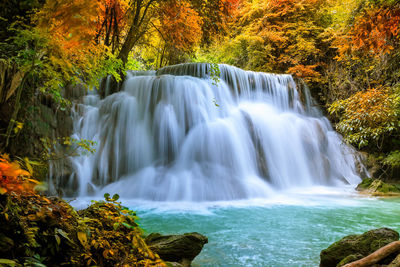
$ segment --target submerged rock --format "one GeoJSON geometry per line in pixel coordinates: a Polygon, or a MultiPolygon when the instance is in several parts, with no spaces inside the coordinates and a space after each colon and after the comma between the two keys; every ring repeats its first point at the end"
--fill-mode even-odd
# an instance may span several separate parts
{"type": "Polygon", "coordinates": [[[186,233],[182,235],[166,235],[164,236],[158,233],[153,233],[146,237],[145,241],[151,250],[159,255],[162,260],[179,263],[182,266],[190,266],[191,262],[201,251],[204,245],[208,242],[208,238],[198,233],[186,233]]]}
{"type": "Polygon", "coordinates": [[[365,257],[382,247],[392,242],[399,240],[399,233],[391,229],[385,228],[381,228],[366,232],[360,235],[349,235],[334,243],[326,249],[322,250],[320,254],[320,267],[332,267],[341,266],[345,264],[365,257]]]}

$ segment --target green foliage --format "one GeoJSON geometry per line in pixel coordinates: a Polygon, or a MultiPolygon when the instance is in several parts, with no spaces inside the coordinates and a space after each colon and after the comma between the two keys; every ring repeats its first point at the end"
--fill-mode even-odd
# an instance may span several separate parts
{"type": "Polygon", "coordinates": [[[387,157],[383,160],[383,163],[392,167],[400,167],[400,151],[398,150],[394,150],[396,151],[391,151],[387,157]]]}
{"type": "MultiPolygon", "coordinates": [[[[101,78],[105,77],[108,75],[112,75],[118,83],[121,81],[121,71],[124,70],[122,60],[117,58],[115,54],[113,54],[110,49],[106,49],[106,51],[101,57],[101,58],[93,62],[89,69],[86,70],[87,76],[88,77],[84,82],[90,87],[99,87],[99,83],[101,78]]],[[[132,65],[130,62],[129,65],[124,67],[128,70],[127,66],[131,67],[132,65]]]]}
{"type": "Polygon", "coordinates": [[[400,114],[396,111],[394,97],[387,89],[382,88],[380,89],[371,89],[364,92],[360,92],[344,100],[339,100],[330,105],[328,111],[332,114],[336,113],[340,117],[340,121],[336,125],[336,129],[343,134],[347,141],[361,148],[370,144],[375,145],[380,149],[385,139],[400,129],[399,116],[400,114]]]}
{"type": "Polygon", "coordinates": [[[22,183],[12,183],[11,179],[15,180],[21,175],[29,175],[15,163],[11,163],[0,157],[0,176],[3,180],[1,185],[6,188],[5,192],[0,190],[0,222],[2,226],[0,230],[0,264],[12,266],[60,266],[64,265],[81,266],[166,266],[160,258],[148,248],[142,237],[142,231],[138,226],[136,213],[118,202],[119,197],[116,193],[111,199],[109,194],[104,195],[106,201],[93,201],[92,205],[78,213],[68,204],[64,201],[56,197],[48,198],[38,194],[26,180],[22,183]]]}
{"type": "Polygon", "coordinates": [[[62,159],[68,157],[72,157],[92,154],[96,151],[95,147],[97,143],[91,140],[81,139],[77,139],[69,137],[61,137],[56,139],[42,138],[41,139],[43,146],[44,150],[42,156],[44,160],[57,160],[62,159]]]}
{"type": "Polygon", "coordinates": [[[105,201],[92,201],[92,205],[86,209],[79,212],[88,227],[86,233],[81,233],[79,239],[81,244],[85,249],[80,256],[87,265],[94,264],[104,266],[112,266],[118,263],[123,263],[138,266],[166,266],[159,258],[158,255],[153,253],[147,246],[142,238],[142,231],[136,222],[137,218],[136,213],[128,208],[123,206],[118,201],[120,195],[114,194],[111,198],[109,193],[104,194],[105,201]]]}
{"type": "Polygon", "coordinates": [[[132,57],[128,57],[127,63],[125,65],[125,70],[130,70],[137,71],[146,69],[143,63],[139,61],[133,57],[131,56],[132,57]]]}
{"type": "Polygon", "coordinates": [[[213,85],[217,85],[219,83],[220,79],[220,70],[219,65],[214,63],[210,63],[209,65],[209,69],[210,77],[213,82],[213,85]]]}

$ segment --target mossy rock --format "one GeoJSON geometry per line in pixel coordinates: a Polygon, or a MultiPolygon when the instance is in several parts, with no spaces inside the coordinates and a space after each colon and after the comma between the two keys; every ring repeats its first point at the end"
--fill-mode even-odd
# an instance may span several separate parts
{"type": "Polygon", "coordinates": [[[356,190],[361,191],[368,189],[370,185],[371,185],[374,180],[373,178],[365,178],[367,179],[363,179],[361,183],[356,187],[356,190]]]}
{"type": "Polygon", "coordinates": [[[385,228],[382,228],[369,231],[360,235],[349,235],[334,243],[326,249],[322,250],[320,256],[320,267],[336,267],[339,263],[350,260],[352,258],[360,257],[364,257],[372,253],[378,249],[392,242],[399,240],[399,233],[391,229],[385,228]]]}
{"type": "Polygon", "coordinates": [[[366,178],[368,179],[365,179],[358,185],[356,189],[359,191],[373,195],[378,195],[376,196],[385,195],[395,195],[400,194],[400,190],[399,185],[395,185],[386,183],[381,180],[379,180],[371,178],[366,178]]]}
{"type": "Polygon", "coordinates": [[[337,264],[337,266],[343,266],[347,264],[358,260],[363,258],[365,257],[361,254],[352,254],[346,257],[337,264]]]}

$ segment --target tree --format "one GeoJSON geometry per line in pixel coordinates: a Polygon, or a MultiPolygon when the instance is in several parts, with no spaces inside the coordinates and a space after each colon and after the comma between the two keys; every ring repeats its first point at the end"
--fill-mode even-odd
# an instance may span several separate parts
{"type": "Polygon", "coordinates": [[[374,88],[359,92],[344,100],[339,100],[335,102],[330,106],[329,111],[331,114],[336,113],[340,116],[340,121],[336,125],[336,129],[343,134],[346,140],[350,143],[356,145],[360,148],[370,145],[374,145],[381,149],[383,144],[389,136],[393,137],[400,128],[399,119],[399,114],[396,110],[396,104],[397,100],[395,95],[387,88],[374,88]]]}
{"type": "Polygon", "coordinates": [[[316,0],[269,0],[265,1],[255,0],[253,1],[244,1],[236,13],[232,26],[231,38],[226,42],[221,60],[247,69],[277,72],[288,72],[309,81],[319,82],[322,55],[324,50],[322,34],[326,23],[326,15],[323,8],[326,1],[316,0]]]}
{"type": "Polygon", "coordinates": [[[129,4],[129,0],[101,0],[100,3],[100,10],[98,22],[97,31],[95,39],[97,44],[103,43],[106,47],[111,47],[113,54],[120,49],[122,33],[127,26],[128,21],[129,4]]]}
{"type": "Polygon", "coordinates": [[[158,19],[153,25],[160,37],[161,48],[159,53],[158,66],[160,67],[171,64],[181,63],[182,55],[189,54],[193,51],[194,47],[200,43],[202,33],[201,29],[202,21],[197,11],[193,9],[189,2],[173,0],[162,2],[159,9],[160,10],[158,19]]]}
{"type": "Polygon", "coordinates": [[[125,65],[128,59],[129,54],[134,46],[137,44],[140,39],[147,31],[149,29],[150,23],[153,17],[151,13],[153,13],[153,9],[156,5],[158,1],[152,0],[132,0],[129,8],[131,12],[130,16],[132,18],[129,24],[129,29],[122,46],[120,52],[119,50],[118,58],[122,60],[123,64],[125,65]]]}
{"type": "Polygon", "coordinates": [[[206,46],[210,45],[215,38],[224,34],[227,33],[227,24],[230,20],[238,8],[241,0],[190,0],[190,2],[193,7],[197,12],[202,19],[201,32],[202,30],[202,40],[201,42],[202,46],[206,46]]]}

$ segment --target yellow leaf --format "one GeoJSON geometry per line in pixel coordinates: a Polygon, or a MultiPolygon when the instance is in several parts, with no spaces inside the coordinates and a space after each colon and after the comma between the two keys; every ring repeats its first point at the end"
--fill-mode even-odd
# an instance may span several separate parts
{"type": "Polygon", "coordinates": [[[0,187],[0,194],[5,194],[7,191],[5,188],[0,187]]]}
{"type": "Polygon", "coordinates": [[[39,184],[42,183],[34,179],[26,179],[27,181],[37,184],[39,184]]]}
{"type": "Polygon", "coordinates": [[[108,249],[107,249],[103,251],[103,257],[106,258],[109,256],[107,255],[109,251],[108,249]]]}
{"type": "Polygon", "coordinates": [[[28,158],[26,157],[25,156],[24,160],[26,167],[27,168],[29,173],[32,175],[33,175],[33,169],[30,163],[28,158]]]}
{"type": "Polygon", "coordinates": [[[82,232],[78,232],[77,235],[78,238],[80,242],[83,246],[86,246],[87,244],[87,237],[86,233],[82,232]]]}
{"type": "Polygon", "coordinates": [[[14,132],[15,134],[19,132],[23,127],[23,123],[16,121],[16,125],[14,129],[14,132]]]}

